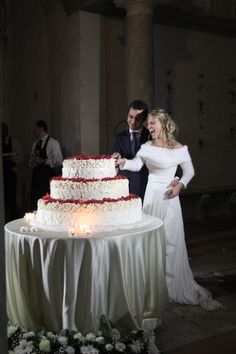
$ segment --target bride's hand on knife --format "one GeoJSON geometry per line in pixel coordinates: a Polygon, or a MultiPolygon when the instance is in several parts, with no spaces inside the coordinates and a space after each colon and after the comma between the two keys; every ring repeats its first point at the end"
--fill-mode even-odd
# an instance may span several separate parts
{"type": "Polygon", "coordinates": [[[115,152],[115,153],[112,154],[112,156],[115,160],[115,165],[118,166],[122,165],[123,166],[125,162],[125,160],[123,157],[122,159],[120,154],[115,152]]]}

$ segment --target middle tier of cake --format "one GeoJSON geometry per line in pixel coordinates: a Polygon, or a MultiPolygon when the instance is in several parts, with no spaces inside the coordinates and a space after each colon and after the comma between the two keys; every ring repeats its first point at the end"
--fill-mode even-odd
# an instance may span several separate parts
{"type": "Polygon", "coordinates": [[[109,177],[100,179],[69,178],[57,177],[52,178],[50,182],[50,194],[51,198],[56,199],[84,200],[101,200],[105,198],[118,199],[122,197],[127,197],[129,194],[129,190],[128,179],[123,176],[117,176],[113,177],[109,177]]]}

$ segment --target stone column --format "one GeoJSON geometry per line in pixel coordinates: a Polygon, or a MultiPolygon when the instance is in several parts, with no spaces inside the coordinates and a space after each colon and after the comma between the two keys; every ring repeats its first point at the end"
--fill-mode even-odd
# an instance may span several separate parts
{"type": "Polygon", "coordinates": [[[153,52],[153,8],[157,1],[155,0],[114,0],[115,4],[120,7],[124,7],[127,13],[126,18],[126,61],[127,65],[126,72],[127,94],[127,99],[128,103],[134,99],[139,98],[147,102],[152,109],[153,105],[154,75],[153,52]]]}

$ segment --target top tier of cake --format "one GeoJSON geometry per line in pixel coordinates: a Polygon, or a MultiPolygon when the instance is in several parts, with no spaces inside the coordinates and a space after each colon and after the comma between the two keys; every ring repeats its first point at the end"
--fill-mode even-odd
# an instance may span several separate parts
{"type": "Polygon", "coordinates": [[[67,178],[75,178],[96,179],[101,179],[107,177],[112,177],[116,176],[116,172],[114,159],[110,156],[104,155],[81,155],[77,156],[74,156],[63,161],[62,177],[67,178]]]}

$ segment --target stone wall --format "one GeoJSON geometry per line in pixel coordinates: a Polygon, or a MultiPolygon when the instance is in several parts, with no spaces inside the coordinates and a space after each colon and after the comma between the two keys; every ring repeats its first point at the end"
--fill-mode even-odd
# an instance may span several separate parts
{"type": "MultiPolygon", "coordinates": [[[[125,128],[126,110],[126,30],[124,20],[115,18],[109,18],[86,12],[79,12],[67,17],[59,2],[35,1],[23,0],[23,4],[12,0],[9,35],[6,57],[7,63],[7,107],[4,119],[8,122],[11,132],[22,143],[23,159],[18,167],[19,183],[19,202],[23,210],[27,209],[29,199],[30,171],[28,164],[30,148],[34,138],[32,133],[34,121],[45,118],[49,126],[49,133],[59,139],[69,154],[82,153],[110,153],[115,132],[125,128]]],[[[236,171],[231,156],[235,156],[236,142],[236,71],[235,67],[236,45],[233,38],[154,24],[155,106],[163,106],[170,110],[180,129],[179,140],[189,146],[196,171],[196,176],[189,186],[187,193],[208,193],[235,190],[236,171]]]]}
{"type": "Polygon", "coordinates": [[[59,2],[33,1],[24,0],[20,3],[12,0],[9,10],[9,21],[8,42],[6,50],[7,74],[7,93],[6,112],[3,118],[9,126],[11,134],[19,141],[23,154],[21,161],[17,166],[18,178],[18,203],[23,214],[29,207],[29,196],[31,176],[31,171],[28,166],[31,147],[34,140],[33,127],[37,120],[44,119],[48,124],[50,134],[58,139],[69,155],[81,153],[97,153],[99,149],[100,75],[100,16],[82,12],[78,12],[68,17],[59,2]]]}
{"type": "Polygon", "coordinates": [[[155,81],[156,85],[155,96],[155,105],[164,106],[172,112],[180,131],[179,140],[188,145],[191,152],[196,172],[196,176],[189,187],[193,192],[204,192],[229,191],[236,188],[236,170],[232,158],[236,152],[236,70],[235,66],[236,56],[236,43],[235,38],[221,36],[160,25],[156,25],[154,45],[155,49],[155,81]]]}

